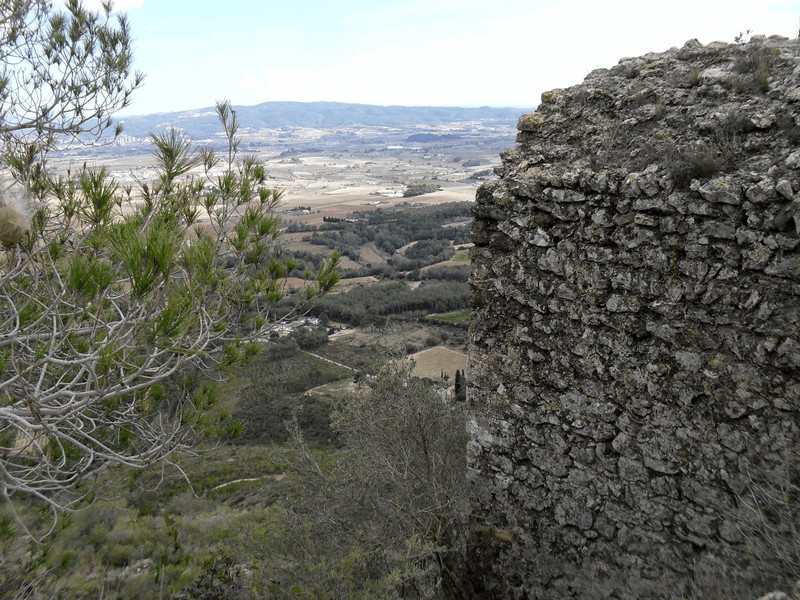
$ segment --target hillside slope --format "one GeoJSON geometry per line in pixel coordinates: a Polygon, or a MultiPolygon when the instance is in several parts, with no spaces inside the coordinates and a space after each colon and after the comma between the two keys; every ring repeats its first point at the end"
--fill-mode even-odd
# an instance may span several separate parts
{"type": "MultiPolygon", "coordinates": [[[[268,128],[277,129],[287,127],[328,128],[357,126],[404,127],[419,125],[435,126],[451,122],[476,120],[491,123],[514,123],[523,109],[518,108],[490,108],[382,106],[331,102],[266,102],[253,106],[235,106],[241,127],[257,129],[268,128]]],[[[213,107],[203,109],[141,116],[133,116],[122,119],[126,134],[138,137],[173,126],[183,129],[193,137],[200,137],[216,133],[220,127],[213,107]]]]}

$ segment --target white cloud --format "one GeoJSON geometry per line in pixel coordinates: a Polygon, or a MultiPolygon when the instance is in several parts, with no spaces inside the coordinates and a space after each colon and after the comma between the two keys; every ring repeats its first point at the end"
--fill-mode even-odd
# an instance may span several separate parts
{"type": "Polygon", "coordinates": [[[356,55],[345,61],[325,67],[287,68],[278,67],[264,70],[259,74],[245,76],[241,83],[243,89],[255,98],[269,99],[289,98],[301,100],[334,100],[386,104],[458,104],[457,99],[467,95],[469,88],[475,87],[477,79],[490,68],[479,50],[465,40],[452,37],[417,45],[392,45],[356,55]]]}
{"type": "Polygon", "coordinates": [[[408,42],[389,35],[386,42],[335,64],[289,65],[276,60],[239,79],[243,95],[248,97],[247,103],[278,99],[335,100],[387,104],[510,104],[523,107],[537,104],[543,90],[577,84],[594,68],[613,66],[623,57],[663,51],[697,37],[703,44],[718,40],[731,42],[740,31],[795,36],[800,7],[776,0],[763,0],[757,11],[750,0],[673,0],[669,3],[638,0],[558,0],[538,10],[506,17],[497,9],[497,16],[469,29],[469,33],[444,27],[436,40],[408,42]]]}

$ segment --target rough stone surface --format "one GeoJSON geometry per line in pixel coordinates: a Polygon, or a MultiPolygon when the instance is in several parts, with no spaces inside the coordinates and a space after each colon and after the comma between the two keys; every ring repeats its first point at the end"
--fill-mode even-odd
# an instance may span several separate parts
{"type": "MultiPolygon", "coordinates": [[[[695,41],[663,53],[622,60],[614,69],[592,71],[580,86],[545,93],[537,112],[520,117],[516,147],[504,154],[498,182],[483,185],[476,195],[473,251],[470,401],[474,411],[468,457],[473,499],[474,528],[467,547],[481,598],[681,598],[700,565],[735,552],[746,541],[734,522],[740,495],[755,481],[785,481],[798,456],[800,403],[800,97],[800,44],[781,38],[759,38],[747,44],[703,46],[695,41]]],[[[746,575],[750,564],[732,566],[746,575]]]]}

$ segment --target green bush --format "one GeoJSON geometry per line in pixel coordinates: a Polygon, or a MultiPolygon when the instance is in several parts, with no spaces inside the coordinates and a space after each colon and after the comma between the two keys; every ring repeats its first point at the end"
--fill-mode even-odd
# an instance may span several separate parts
{"type": "Polygon", "coordinates": [[[403,194],[403,197],[413,197],[435,192],[441,189],[438,184],[430,182],[426,182],[420,183],[409,184],[403,194]]]}
{"type": "Polygon", "coordinates": [[[462,597],[461,540],[466,514],[463,449],[466,442],[465,415],[459,406],[443,402],[434,387],[425,381],[411,377],[409,364],[392,364],[374,371],[359,393],[349,397],[336,407],[334,425],[343,447],[331,455],[318,455],[296,435],[297,470],[305,474],[302,488],[291,500],[283,521],[251,540],[261,555],[260,576],[269,597],[389,599],[394,598],[435,598],[445,590],[445,597],[462,597]]]}

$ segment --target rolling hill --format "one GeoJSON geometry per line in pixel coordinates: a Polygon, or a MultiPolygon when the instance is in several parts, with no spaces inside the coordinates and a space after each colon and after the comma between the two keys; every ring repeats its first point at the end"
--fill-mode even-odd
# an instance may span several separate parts
{"type": "MultiPolygon", "coordinates": [[[[235,106],[241,127],[256,129],[275,129],[297,127],[329,129],[338,127],[371,126],[405,128],[424,125],[433,127],[452,122],[478,121],[487,125],[498,124],[515,124],[520,114],[531,108],[453,107],[422,107],[384,106],[330,102],[266,102],[253,106],[235,106]]],[[[182,129],[194,137],[203,137],[219,131],[219,127],[214,107],[200,109],[122,118],[126,135],[139,137],[171,127],[182,129]]]]}

